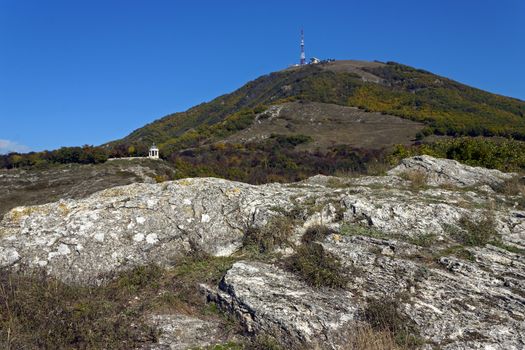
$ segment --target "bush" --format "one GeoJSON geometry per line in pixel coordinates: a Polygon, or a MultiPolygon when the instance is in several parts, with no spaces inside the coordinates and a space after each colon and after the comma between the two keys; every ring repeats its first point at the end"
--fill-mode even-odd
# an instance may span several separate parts
{"type": "Polygon", "coordinates": [[[401,304],[399,298],[385,298],[380,300],[374,299],[369,301],[366,307],[361,314],[361,318],[371,326],[375,330],[381,332],[387,332],[394,335],[395,342],[400,346],[408,348],[414,348],[421,344],[418,331],[415,322],[406,315],[400,311],[401,304]]]}
{"type": "Polygon", "coordinates": [[[335,232],[335,231],[323,225],[316,225],[307,229],[305,233],[302,238],[303,243],[307,244],[311,243],[315,241],[321,241],[329,235],[335,232]]]}
{"type": "Polygon", "coordinates": [[[294,147],[300,144],[312,142],[313,138],[309,136],[301,134],[292,135],[288,135],[272,134],[270,139],[275,139],[275,142],[276,140],[278,146],[284,148],[294,147]]]}
{"type": "Polygon", "coordinates": [[[466,217],[462,217],[459,221],[459,229],[453,230],[452,235],[453,238],[460,243],[469,246],[483,246],[494,241],[499,241],[500,237],[495,228],[495,223],[492,217],[489,216],[478,221],[474,221],[466,217]]]}
{"type": "Polygon", "coordinates": [[[267,253],[272,251],[277,248],[281,248],[290,245],[289,239],[292,233],[293,225],[292,219],[286,216],[279,216],[281,217],[272,218],[266,226],[262,227],[249,227],[245,233],[243,245],[246,247],[251,246],[255,246],[260,253],[267,253]]]}
{"type": "Polygon", "coordinates": [[[312,242],[308,244],[303,244],[297,248],[296,253],[285,262],[285,267],[290,271],[296,274],[309,285],[316,287],[344,288],[348,281],[341,263],[339,259],[330,252],[326,252],[320,244],[312,242]]]}
{"type": "Polygon", "coordinates": [[[520,171],[525,169],[525,142],[511,139],[502,139],[482,137],[461,137],[459,138],[453,138],[441,139],[432,143],[425,143],[413,146],[397,145],[387,158],[392,165],[397,164],[401,159],[417,155],[425,154],[435,157],[453,159],[465,164],[473,166],[480,166],[491,169],[497,169],[503,171],[520,171]]]}

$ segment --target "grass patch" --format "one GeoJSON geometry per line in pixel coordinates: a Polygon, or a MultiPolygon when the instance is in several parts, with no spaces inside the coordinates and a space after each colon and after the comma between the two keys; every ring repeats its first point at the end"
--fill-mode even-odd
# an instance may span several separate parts
{"type": "Polygon", "coordinates": [[[119,280],[105,287],[83,287],[66,285],[61,282],[42,273],[18,274],[1,271],[0,276],[0,347],[7,349],[69,349],[73,348],[90,349],[110,348],[115,349],[128,349],[137,348],[142,344],[156,341],[156,331],[144,323],[141,305],[129,304],[130,296],[129,290],[134,289],[136,280],[132,278],[126,283],[131,289],[121,289],[119,280]]]}
{"type": "Polygon", "coordinates": [[[217,344],[205,347],[200,347],[192,348],[189,350],[241,350],[246,349],[244,344],[235,342],[226,342],[228,343],[221,344],[217,344]]]}
{"type": "Polygon", "coordinates": [[[172,286],[168,295],[170,300],[176,302],[169,304],[173,307],[191,314],[199,313],[205,315],[210,313],[215,313],[213,307],[205,306],[203,297],[199,290],[199,284],[217,285],[225,274],[237,259],[233,257],[212,257],[201,253],[186,257],[176,262],[175,267],[170,271],[172,286]]]}
{"type": "Polygon", "coordinates": [[[429,234],[431,233],[427,234],[420,234],[413,237],[411,237],[407,238],[407,241],[412,244],[417,245],[421,247],[430,247],[434,245],[436,241],[437,237],[435,234],[429,234]]]}
{"type": "Polygon", "coordinates": [[[263,227],[249,227],[245,233],[243,245],[245,248],[254,247],[260,253],[268,253],[278,248],[280,248],[291,245],[289,240],[293,229],[293,219],[288,216],[280,216],[271,219],[267,225],[263,227]]]}
{"type": "Polygon", "coordinates": [[[381,239],[388,239],[392,238],[392,236],[372,227],[356,224],[350,224],[346,223],[341,226],[340,234],[344,235],[353,236],[363,236],[381,239]]]}
{"type": "Polygon", "coordinates": [[[177,261],[174,269],[166,270],[155,265],[141,266],[114,276],[106,285],[95,287],[67,285],[43,273],[12,273],[0,270],[0,348],[13,349],[132,349],[156,342],[158,334],[156,330],[148,325],[145,319],[146,315],[157,312],[177,312],[206,317],[217,317],[225,332],[234,332],[238,329],[222,316],[214,305],[205,303],[205,299],[199,290],[199,283],[217,284],[236,259],[232,258],[210,257],[203,254],[196,254],[177,261]]]}
{"type": "Polygon", "coordinates": [[[520,248],[515,246],[506,244],[501,241],[493,241],[489,243],[497,247],[508,251],[512,253],[523,255],[525,255],[525,249],[520,248]]]}
{"type": "Polygon", "coordinates": [[[393,335],[395,343],[399,346],[410,349],[414,349],[423,344],[419,335],[416,324],[406,315],[400,311],[401,304],[399,298],[385,298],[380,300],[370,300],[361,314],[361,318],[369,324],[373,330],[380,332],[385,332],[393,335]]]}
{"type": "Polygon", "coordinates": [[[390,331],[385,330],[381,331],[374,330],[371,326],[365,324],[353,328],[350,333],[346,338],[346,342],[341,348],[341,350],[400,350],[404,348],[397,345],[393,335],[390,331]]]}
{"type": "Polygon", "coordinates": [[[286,349],[273,337],[268,335],[264,335],[262,334],[253,338],[249,344],[248,343],[246,349],[255,350],[282,350],[286,349]]]}
{"type": "Polygon", "coordinates": [[[477,221],[472,220],[466,217],[462,217],[458,222],[459,226],[458,228],[451,228],[450,233],[453,239],[462,244],[468,246],[483,246],[489,243],[500,240],[500,236],[495,229],[495,221],[490,215],[477,221]]]}
{"type": "Polygon", "coordinates": [[[409,181],[411,189],[416,190],[418,190],[426,186],[428,182],[428,178],[427,174],[421,171],[415,170],[411,170],[404,172],[399,175],[402,179],[409,181]]]}
{"type": "Polygon", "coordinates": [[[451,256],[451,255],[461,259],[473,262],[475,261],[475,255],[463,246],[461,245],[453,245],[455,246],[448,247],[439,251],[436,255],[435,257],[437,258],[445,256],[451,256]]]}
{"type": "MultiPolygon", "coordinates": [[[[466,217],[462,217],[459,221],[459,227],[453,226],[449,226],[447,230],[451,237],[461,244],[467,246],[484,246],[488,244],[501,248],[513,253],[525,255],[525,249],[520,248],[512,245],[507,244],[502,240],[501,236],[496,230],[494,218],[488,215],[478,221],[474,221],[466,217]]],[[[472,261],[472,258],[467,259],[472,261]]]]}
{"type": "Polygon", "coordinates": [[[318,243],[312,242],[308,244],[303,244],[297,248],[296,253],[285,261],[285,268],[297,275],[309,285],[316,287],[345,288],[348,280],[344,273],[344,270],[340,261],[336,256],[329,252],[325,251],[323,247],[318,243]]]}
{"type": "Polygon", "coordinates": [[[506,195],[511,196],[525,196],[525,178],[522,176],[515,176],[510,179],[506,180],[497,186],[493,188],[496,192],[506,195]]]}

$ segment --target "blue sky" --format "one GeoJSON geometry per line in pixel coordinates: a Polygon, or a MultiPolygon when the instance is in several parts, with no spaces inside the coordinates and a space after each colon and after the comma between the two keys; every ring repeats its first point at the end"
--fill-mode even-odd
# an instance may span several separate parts
{"type": "Polygon", "coordinates": [[[299,56],[299,30],[305,29],[307,57],[395,61],[431,71],[485,90],[525,100],[525,0],[424,0],[318,1],[186,0],[0,0],[0,152],[52,149],[64,146],[102,143],[125,136],[131,131],[167,114],[185,109],[236,89],[248,81],[296,62],[299,56]]]}

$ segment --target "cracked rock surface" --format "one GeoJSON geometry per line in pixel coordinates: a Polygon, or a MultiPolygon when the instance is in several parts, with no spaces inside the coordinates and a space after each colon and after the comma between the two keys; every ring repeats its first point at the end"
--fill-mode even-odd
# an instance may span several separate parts
{"type": "MultiPolygon", "coordinates": [[[[298,344],[303,348],[344,349],[343,332],[362,321],[360,314],[370,301],[396,297],[400,302],[400,309],[416,326],[422,339],[422,349],[487,349],[516,350],[525,348],[525,214],[520,195],[504,195],[493,190],[513,176],[498,171],[464,166],[456,162],[423,156],[408,159],[385,176],[342,179],[318,175],[300,183],[255,186],[214,178],[195,178],[157,184],[136,184],[108,189],[79,200],[69,199],[37,206],[17,207],[8,212],[0,223],[0,267],[13,269],[40,268],[64,281],[83,284],[102,283],[108,275],[140,265],[152,263],[168,266],[190,251],[199,250],[214,256],[229,256],[241,248],[247,228],[265,227],[275,218],[293,218],[292,244],[300,244],[300,238],[308,227],[320,224],[328,226],[335,232],[319,242],[326,251],[339,258],[347,274],[348,285],[342,289],[315,288],[308,285],[298,276],[284,270],[278,261],[264,262],[245,259],[236,262],[217,286],[202,286],[208,299],[238,318],[248,334],[272,334],[290,348],[298,344]],[[454,236],[465,217],[475,223],[484,222],[489,216],[499,239],[477,245],[461,245],[454,236]],[[415,188],[402,174],[407,171],[423,172],[429,185],[415,188]]],[[[179,349],[176,344],[185,342],[173,335],[184,329],[192,337],[191,329],[207,329],[204,321],[185,319],[171,315],[160,315],[156,322],[165,335],[158,349],[179,349]]]]}
{"type": "Polygon", "coordinates": [[[223,279],[217,291],[208,289],[209,297],[224,308],[240,317],[248,332],[272,334],[290,347],[298,343],[306,343],[313,347],[330,345],[334,337],[342,327],[347,326],[354,319],[357,308],[350,292],[326,289],[318,290],[311,288],[292,274],[273,265],[257,262],[251,262],[241,261],[234,264],[223,279]]]}
{"type": "Polygon", "coordinates": [[[224,340],[217,324],[211,321],[206,320],[181,314],[174,315],[155,315],[151,317],[149,323],[156,327],[159,331],[160,335],[157,343],[150,346],[143,347],[142,350],[184,350],[194,348],[211,346],[222,343],[224,340]]]}
{"type": "Polygon", "coordinates": [[[494,187],[511,178],[513,174],[503,173],[497,170],[468,166],[460,163],[454,160],[443,159],[439,159],[426,155],[420,155],[402,160],[401,164],[388,172],[388,175],[398,175],[408,171],[417,171],[426,175],[428,184],[433,185],[449,185],[461,187],[487,185],[494,187]]]}

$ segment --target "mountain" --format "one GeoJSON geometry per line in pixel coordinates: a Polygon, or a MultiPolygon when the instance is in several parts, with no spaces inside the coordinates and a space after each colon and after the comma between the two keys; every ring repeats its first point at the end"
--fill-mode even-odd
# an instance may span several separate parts
{"type": "Polygon", "coordinates": [[[139,153],[145,153],[152,142],[158,144],[162,156],[175,164],[183,176],[217,176],[254,183],[299,180],[318,173],[331,174],[337,171],[347,172],[364,171],[372,163],[380,161],[393,145],[411,145],[418,141],[433,139],[434,135],[459,137],[492,136],[510,137],[520,140],[525,139],[525,101],[489,93],[422,70],[392,62],[368,62],[347,60],[290,68],[259,77],[235,91],[182,112],[168,115],[134,131],[124,138],[104,145],[116,156],[126,156],[131,145],[139,153]]]}
{"type": "Polygon", "coordinates": [[[522,138],[523,101],[484,92],[423,71],[393,63],[344,61],[293,68],[261,77],[230,94],[154,122],[124,138],[102,146],[64,147],[59,150],[0,156],[0,200],[0,349],[323,349],[521,349],[525,343],[525,179],[522,174],[465,165],[453,160],[411,155],[425,153],[508,171],[525,169],[525,142],[505,137],[522,138]],[[152,142],[159,143],[165,161],[148,159],[111,159],[107,157],[143,154],[152,142]]]}
{"type": "Polygon", "coordinates": [[[52,151],[0,156],[0,168],[38,168],[70,163],[93,164],[106,162],[108,156],[117,157],[145,155],[153,142],[159,146],[162,157],[177,169],[172,178],[215,176],[254,184],[299,181],[318,174],[331,175],[339,173],[381,173],[404,158],[419,154],[455,159],[464,163],[507,171],[525,171],[525,136],[525,102],[476,89],[426,71],[391,62],[336,61],[289,68],[260,77],[235,91],[182,112],[169,115],[136,130],[126,137],[100,146],[67,147],[52,151]]]}
{"type": "Polygon", "coordinates": [[[416,121],[425,124],[424,134],[507,136],[525,139],[525,101],[502,96],[479,90],[429,72],[392,62],[337,61],[321,64],[290,68],[260,77],[235,91],[194,107],[184,112],[169,115],[134,131],[127,137],[109,144],[147,144],[155,141],[168,152],[217,140],[251,125],[256,115],[271,105],[281,105],[290,101],[314,102],[360,108],[365,119],[369,112],[378,112],[416,121]],[[208,130],[206,135],[194,135],[195,131],[208,130]],[[210,130],[205,127],[216,126],[210,130]]]}

